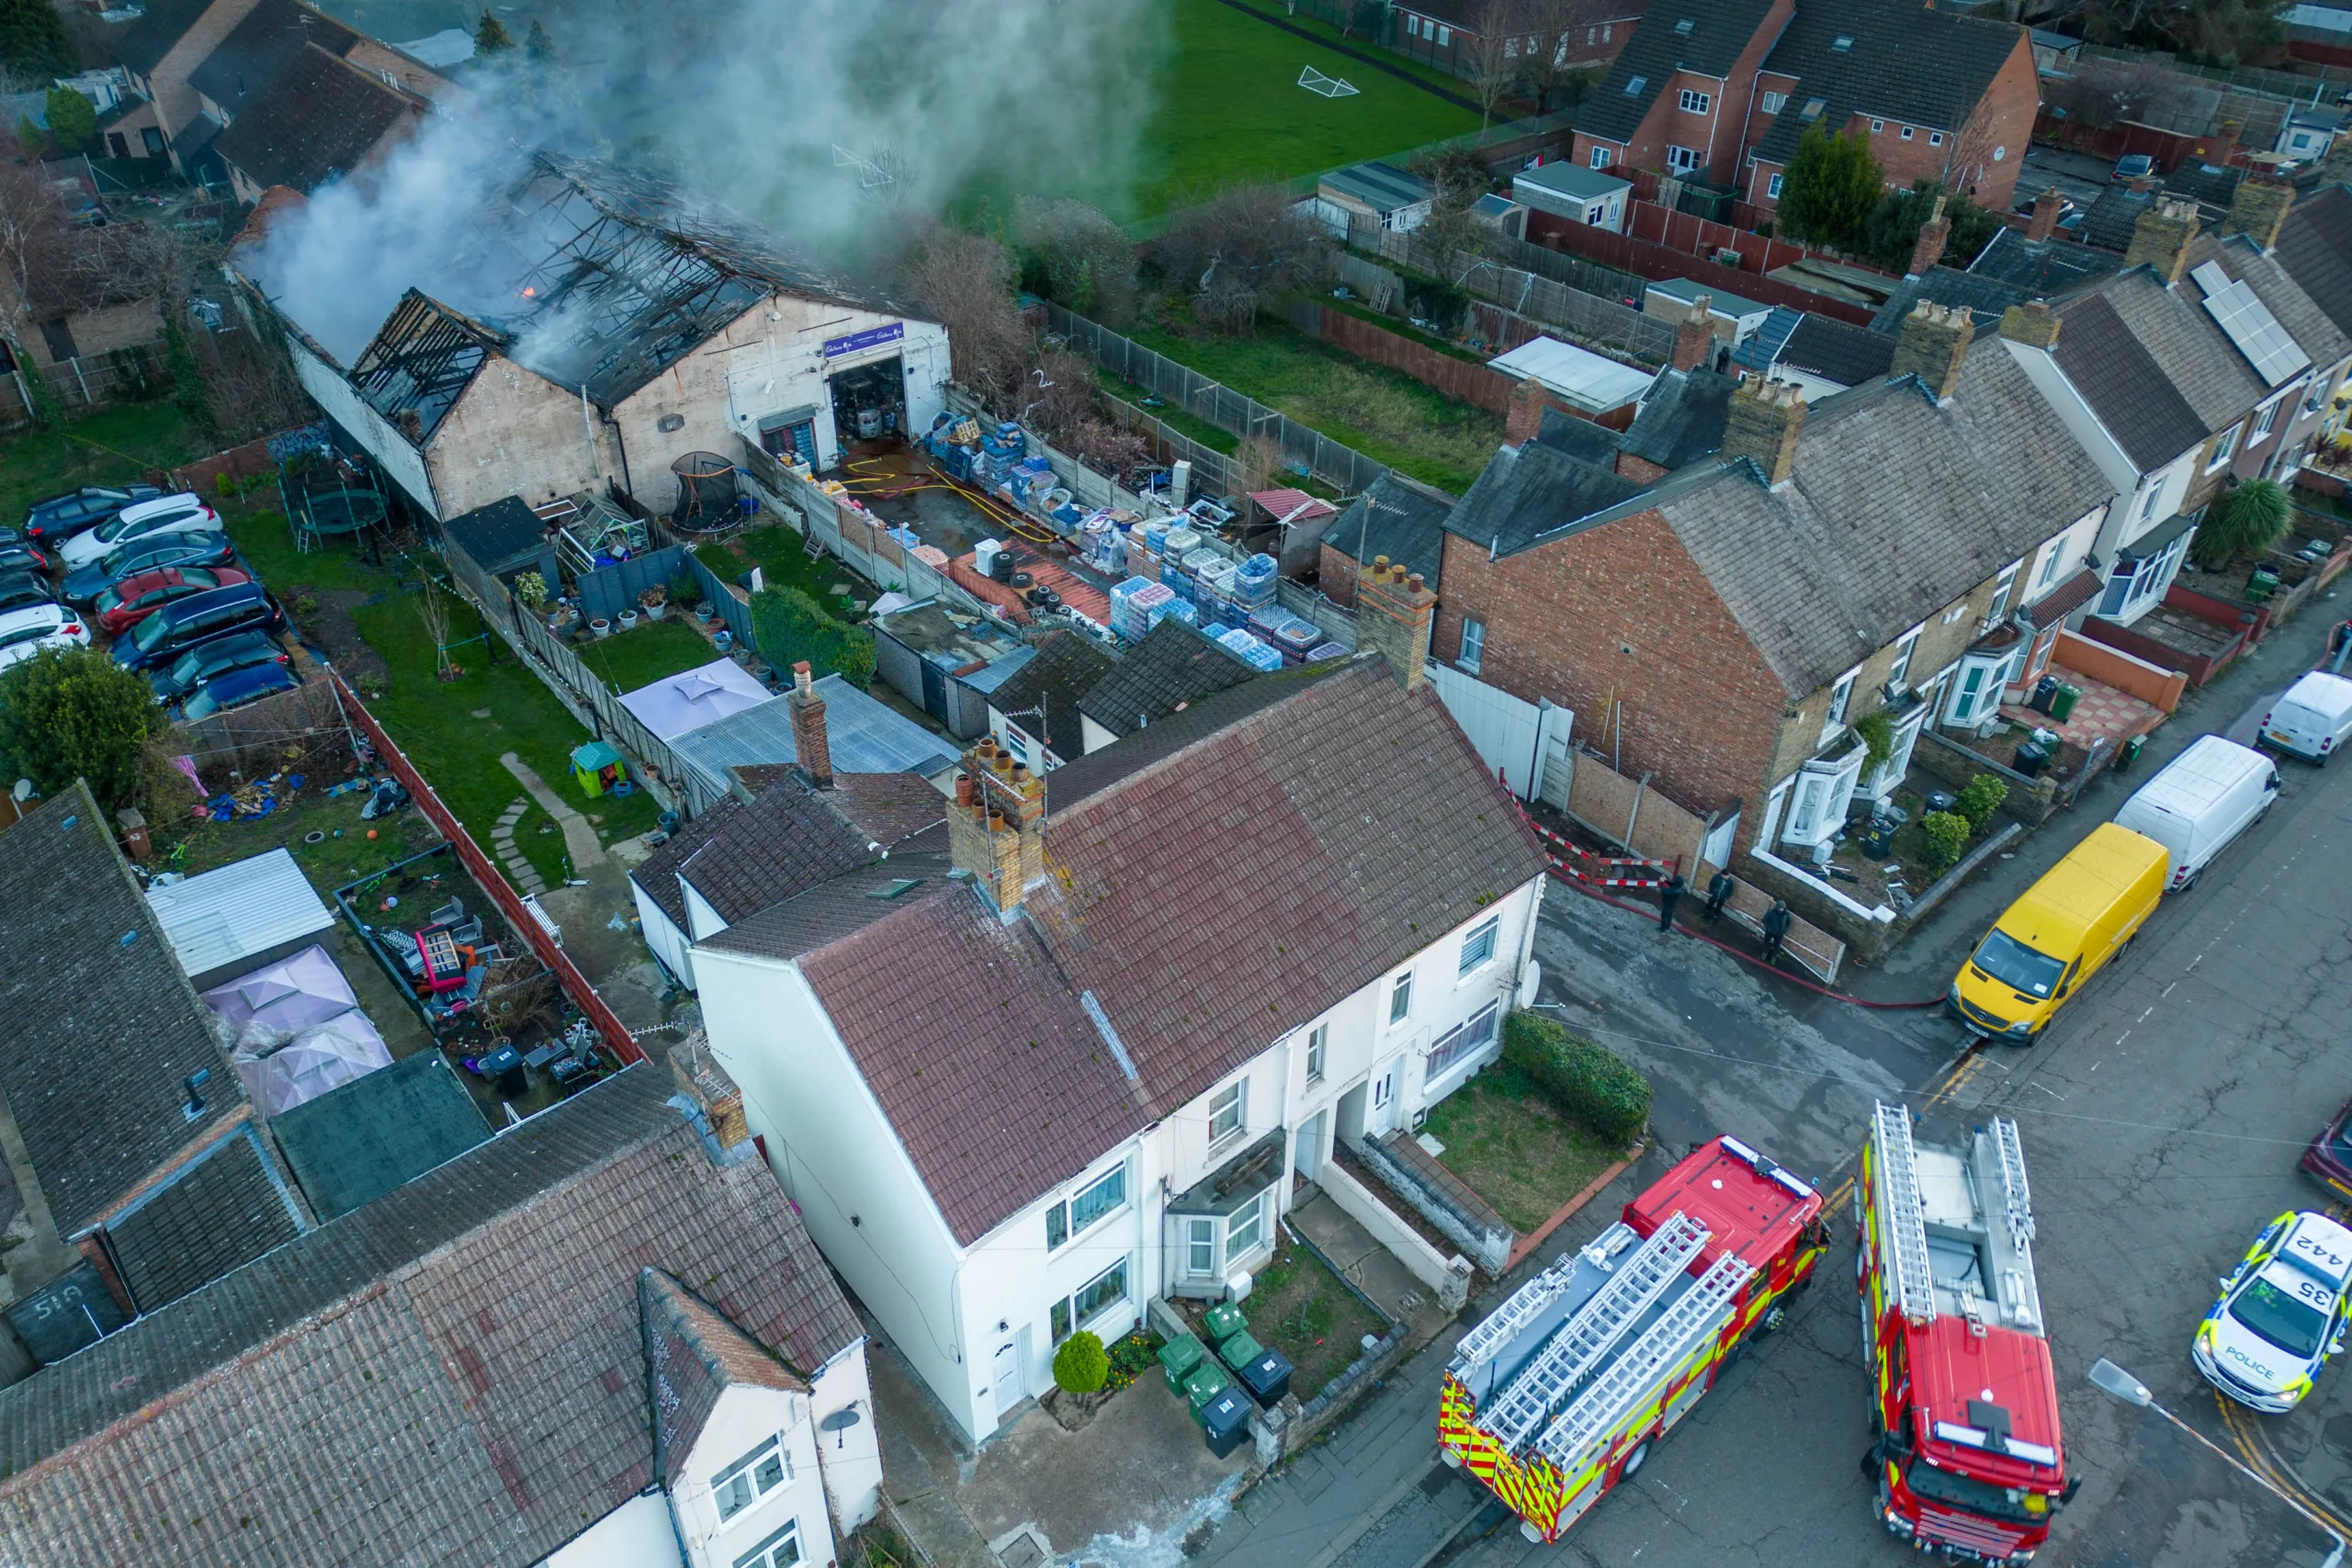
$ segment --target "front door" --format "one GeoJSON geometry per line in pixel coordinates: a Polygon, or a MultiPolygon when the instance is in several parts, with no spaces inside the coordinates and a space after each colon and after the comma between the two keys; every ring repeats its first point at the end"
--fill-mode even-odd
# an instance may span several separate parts
{"type": "Polygon", "coordinates": [[[1375,1134],[1394,1129],[1396,1114],[1396,1093],[1400,1058],[1376,1069],[1370,1082],[1370,1102],[1367,1131],[1375,1134]]]}
{"type": "Polygon", "coordinates": [[[1294,1169],[1302,1180],[1316,1180],[1319,1168],[1321,1145],[1324,1138],[1329,1112],[1320,1110],[1302,1126],[1297,1134],[1294,1162],[1294,1169]]]}
{"type": "Polygon", "coordinates": [[[1025,1358],[1022,1353],[1020,1342],[1016,1339],[1002,1346],[995,1353],[993,1369],[994,1378],[995,1407],[999,1420],[1026,1395],[1025,1358]]]}

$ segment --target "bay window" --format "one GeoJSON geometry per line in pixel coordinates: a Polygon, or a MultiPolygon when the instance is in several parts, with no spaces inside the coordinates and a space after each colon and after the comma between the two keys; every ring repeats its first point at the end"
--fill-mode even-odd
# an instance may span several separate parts
{"type": "Polygon", "coordinates": [[[1868,748],[1856,743],[1838,755],[1818,758],[1803,765],[1793,782],[1781,839],[1783,842],[1809,849],[1830,840],[1843,828],[1847,808],[1856,789],[1868,748]]]}

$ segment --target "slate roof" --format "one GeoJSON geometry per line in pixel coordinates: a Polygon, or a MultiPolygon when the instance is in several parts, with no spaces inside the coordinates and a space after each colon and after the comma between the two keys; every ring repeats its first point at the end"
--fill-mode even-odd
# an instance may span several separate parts
{"type": "MultiPolygon", "coordinates": [[[[2192,242],[2188,259],[2191,269],[2213,260],[2234,280],[2245,282],[2273,317],[2318,367],[2330,367],[2352,352],[2352,339],[2276,254],[2266,255],[2249,236],[2238,234],[2223,237],[2201,231],[2192,242]]],[[[2192,277],[2183,287],[2202,295],[2192,277]]],[[[2327,281],[2341,285],[2341,276],[2327,281]]]]}
{"type": "Polygon", "coordinates": [[[1956,133],[1963,127],[2003,65],[2025,42],[2025,29],[2014,24],[1969,17],[1956,7],[1928,8],[1914,0],[1817,0],[1799,5],[1762,69],[1797,79],[1786,106],[1754,150],[1757,160],[1786,165],[1809,123],[1802,108],[1815,97],[1826,101],[1822,122],[1835,134],[1856,114],[1956,133]],[[1833,47],[1840,36],[1852,39],[1847,51],[1833,47]]]}
{"type": "Polygon", "coordinates": [[[1622,142],[1631,139],[1677,69],[1682,68],[1722,78],[1750,42],[1772,8],[1772,0],[1655,0],[1600,85],[1577,108],[1577,129],[1589,134],[1622,142]],[[1678,24],[1687,18],[1693,25],[1688,33],[1677,32],[1678,24]]]}
{"type": "Polygon", "coordinates": [[[1804,427],[1790,483],[1774,491],[1745,460],[1688,470],[1623,508],[1583,525],[1604,525],[1612,516],[1654,510],[1663,515],[1791,696],[1807,695],[2106,501],[2112,488],[2033,392],[2024,372],[1996,337],[1973,344],[1951,403],[1939,406],[1914,376],[1854,388],[1813,404],[1804,427]]]}
{"type": "Polygon", "coordinates": [[[1586,461],[1605,465],[1613,464],[1614,456],[1622,445],[1623,434],[1593,422],[1549,406],[1544,410],[1535,440],[1538,444],[1586,461]]]}
{"type": "Polygon", "coordinates": [[[1576,458],[1536,441],[1498,448],[1445,523],[1446,531],[1498,554],[1516,553],[1542,535],[1638,494],[1645,486],[1618,475],[1612,468],[1576,458]]]}
{"type": "Polygon", "coordinates": [[[638,1277],[649,1266],[685,1280],[749,1334],[800,1365],[817,1365],[862,1333],[839,1288],[763,1162],[715,1168],[695,1127],[666,1102],[677,1086],[657,1066],[629,1069],[0,1393],[0,1557],[57,1568],[119,1568],[130,1530],[154,1562],[362,1568],[393,1562],[527,1568],[650,1483],[652,1469],[638,1277]]]}
{"type": "Polygon", "coordinates": [[[1996,279],[2027,290],[2035,298],[2055,298],[2120,269],[2120,256],[2076,241],[2053,238],[2039,242],[2027,239],[2021,231],[2002,225],[1966,268],[1971,275],[1996,279]]]}
{"type": "Polygon", "coordinates": [[[2352,333],[2352,187],[2334,184],[2320,190],[2293,208],[2281,229],[2275,258],[2338,328],[2352,333]]]}
{"type": "Polygon", "coordinates": [[[1256,672],[1238,656],[1178,620],[1162,620],[1078,704],[1082,714],[1116,736],[1125,736],[1177,710],[1180,705],[1248,682],[1256,672]]]}
{"type": "Polygon", "coordinates": [[[2154,269],[2143,266],[2118,276],[2094,291],[2059,306],[2063,327],[2052,352],[2054,360],[2105,427],[2143,472],[2167,463],[2251,409],[2268,390],[2199,304],[2194,284],[2168,291],[2154,269]]]}
{"type": "Polygon", "coordinates": [[[1619,444],[1620,449],[1672,472],[1715,452],[1721,446],[1731,395],[1738,384],[1734,377],[1709,369],[1687,371],[1662,370],[1619,444]]]}
{"type": "Polygon", "coordinates": [[[683,874],[723,921],[733,922],[877,858],[867,838],[795,778],[771,784],[748,804],[729,795],[706,814],[684,823],[630,873],[630,876],[683,932],[692,930],[678,877],[683,874]]]}
{"type": "MultiPolygon", "coordinates": [[[[1322,545],[1362,564],[1384,556],[1422,577],[1432,591],[1440,586],[1444,520],[1455,504],[1453,497],[1390,471],[1374,481],[1324,531],[1322,545]]],[[[1598,431],[1600,427],[1583,421],[1570,421],[1598,431]]],[[[1546,410],[1546,425],[1554,417],[1567,418],[1546,410]]]]}
{"type": "Polygon", "coordinates": [[[1804,371],[1844,387],[1854,387],[1881,378],[1889,373],[1895,345],[1895,338],[1808,311],[1793,330],[1776,360],[1776,365],[1804,371]]]}
{"type": "Polygon", "coordinates": [[[1894,285],[1870,323],[1873,332],[1893,335],[1899,334],[1901,324],[1921,299],[1950,308],[1968,308],[1981,336],[1996,329],[2007,308],[2036,297],[2031,291],[1998,277],[1981,275],[1937,265],[1917,278],[1906,278],[1894,285]]]}
{"type": "MultiPolygon", "coordinates": [[[[1037,644],[1035,656],[988,696],[989,705],[1007,715],[1044,707],[1044,735],[1057,755],[1068,760],[1083,753],[1080,701],[1116,669],[1119,661],[1080,633],[1057,629],[1037,644]]],[[[1038,734],[1038,721],[1033,713],[1018,721],[1024,732],[1038,734]]]]}
{"type": "Polygon", "coordinates": [[[655,1469],[664,1486],[674,1486],[718,1398],[729,1386],[743,1385],[807,1393],[809,1385],[718,1311],[664,1271],[648,1266],[639,1276],[639,1297],[646,1361],[653,1393],[655,1469]]]}
{"type": "Polygon", "coordinates": [[[209,7],[215,0],[145,0],[144,14],[132,23],[115,45],[115,60],[138,76],[149,76],[209,7]]]}
{"type": "Polygon", "coordinates": [[[124,1280],[141,1312],[153,1312],[301,1234],[307,1225],[266,1159],[254,1132],[245,1128],[219,1142],[164,1186],[139,1200],[107,1225],[108,1239],[124,1280]]]}
{"type": "Polygon", "coordinates": [[[2155,189],[2133,191],[2125,184],[2111,184],[2084,210],[2084,220],[2078,231],[2088,245],[2120,254],[2129,250],[2139,218],[2160,193],[2155,189]]]}
{"type": "Polygon", "coordinates": [[[303,1193],[321,1220],[333,1219],[423,1175],[490,1138],[492,1133],[475,1101],[439,1051],[426,1049],[301,1103],[270,1119],[270,1130],[303,1193]]]}
{"type": "MultiPolygon", "coordinates": [[[[968,1245],[1136,1130],[1177,1111],[1236,1066],[1544,870],[1538,842],[1430,689],[1407,693],[1377,654],[1275,674],[1218,694],[1052,774],[1043,880],[1027,891],[1023,917],[1004,923],[966,882],[807,953],[801,966],[955,1235],[968,1245]],[[1082,1000],[1091,994],[1136,1071],[1131,1079],[1082,1000]]],[[[735,947],[752,921],[707,945],[735,947]]]]}
{"type": "Polygon", "coordinates": [[[189,85],[220,106],[233,121],[265,99],[282,75],[313,46],[339,60],[363,39],[353,28],[297,0],[256,0],[252,7],[189,75],[189,85]]]}
{"type": "Polygon", "coordinates": [[[286,186],[307,194],[334,178],[357,168],[390,132],[419,115],[419,105],[376,76],[316,46],[304,50],[257,98],[249,100],[212,144],[219,155],[260,186],[286,186]]]}
{"type": "Polygon", "coordinates": [[[77,781],[0,834],[0,949],[40,960],[8,964],[0,978],[0,1088],[61,1235],[70,1238],[88,1227],[179,1151],[200,1144],[247,1103],[243,1091],[211,1029],[211,1015],[197,998],[89,792],[77,781]],[[201,1069],[210,1073],[201,1090],[205,1110],[192,1121],[183,1115],[187,1078],[201,1069]]]}

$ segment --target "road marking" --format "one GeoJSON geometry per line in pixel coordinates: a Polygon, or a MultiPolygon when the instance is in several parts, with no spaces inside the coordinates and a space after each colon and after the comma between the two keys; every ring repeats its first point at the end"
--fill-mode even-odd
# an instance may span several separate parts
{"type": "Polygon", "coordinates": [[[2233,1445],[2249,1465],[2342,1536],[2352,1537],[2352,1523],[2347,1523],[2330,1504],[2314,1495],[2274,1446],[2265,1425],[2256,1416],[2236,1407],[2227,1397],[2216,1391],[2214,1397],[2233,1445]]]}

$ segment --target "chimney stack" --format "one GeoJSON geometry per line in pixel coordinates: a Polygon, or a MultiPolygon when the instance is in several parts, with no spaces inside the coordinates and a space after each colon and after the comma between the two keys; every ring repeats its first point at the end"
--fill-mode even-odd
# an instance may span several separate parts
{"type": "Polygon", "coordinates": [[[2245,233],[2267,254],[2274,250],[2280,231],[2294,201],[2294,186],[2268,173],[2250,173],[2240,184],[2219,231],[2223,235],[2245,233]]]}
{"type": "Polygon", "coordinates": [[[1516,447],[1539,434],[1543,414],[1547,407],[1559,406],[1541,381],[1531,377],[1521,379],[1510,395],[1507,406],[1505,444],[1516,447]]]}
{"type": "Polygon", "coordinates": [[[1043,782],[990,738],[983,737],[965,755],[948,819],[952,862],[958,870],[969,873],[1000,914],[1009,918],[1022,904],[1025,888],[1044,874],[1043,855],[1045,790],[1043,782]]]}
{"type": "Polygon", "coordinates": [[[817,789],[829,791],[833,785],[824,699],[814,693],[810,665],[803,660],[793,664],[794,688],[788,697],[789,714],[798,766],[817,789]]]}
{"type": "Polygon", "coordinates": [[[1410,573],[1384,556],[1376,558],[1358,587],[1359,648],[1382,653],[1408,691],[1424,682],[1436,594],[1426,587],[1420,573],[1410,573]]]}
{"type": "Polygon", "coordinates": [[[1690,305],[1684,320],[1677,325],[1670,363],[1673,369],[1686,372],[1709,365],[1713,353],[1714,336],[1712,320],[1712,296],[1703,293],[1695,297],[1690,305]]]}
{"type": "Polygon", "coordinates": [[[2199,226],[2197,206],[2192,202],[2161,196],[2138,218],[2124,263],[2126,269],[2147,264],[2155,267],[2168,287],[2177,282],[2187,268],[2187,257],[2199,226]]]}
{"type": "Polygon", "coordinates": [[[2010,307],[2005,312],[1999,327],[1999,336],[2021,345],[2047,351],[2053,347],[2063,323],[2047,301],[2035,300],[2010,307]]]}
{"type": "Polygon", "coordinates": [[[2054,187],[2047,188],[2036,197],[2030,222],[2025,231],[2027,240],[2037,242],[2048,241],[2054,232],[2064,205],[2064,197],[2054,187]]]}
{"type": "Polygon", "coordinates": [[[1732,396],[1720,455],[1725,459],[1748,458],[1763,471],[1769,485],[1776,487],[1789,480],[1808,406],[1794,383],[1775,379],[1760,383],[1750,378],[1736,389],[1732,396]]]}
{"type": "Polygon", "coordinates": [[[1951,224],[1946,215],[1946,197],[1939,193],[1935,199],[1929,219],[1921,228],[1911,254],[1907,274],[1912,279],[1921,276],[1939,262],[1949,239],[1951,224]]]}
{"type": "Polygon", "coordinates": [[[1952,397],[1975,330],[1972,314],[1966,308],[1947,308],[1921,299],[1903,321],[1889,375],[1918,374],[1939,403],[1952,397]]]}

